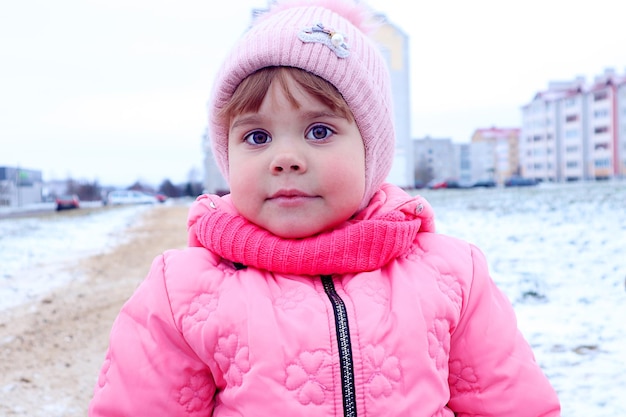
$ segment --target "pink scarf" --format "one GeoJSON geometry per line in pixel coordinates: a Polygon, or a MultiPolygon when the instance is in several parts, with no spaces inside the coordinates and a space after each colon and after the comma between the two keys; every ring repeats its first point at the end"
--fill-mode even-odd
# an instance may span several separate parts
{"type": "Polygon", "coordinates": [[[366,208],[337,228],[312,236],[300,239],[286,239],[278,237],[250,222],[238,214],[232,206],[229,197],[200,196],[190,212],[190,244],[195,247],[200,245],[233,262],[279,273],[318,275],[338,273],[354,273],[379,269],[393,259],[406,253],[413,243],[418,232],[435,232],[431,206],[422,198],[410,196],[395,186],[385,184],[374,196],[366,208]]]}

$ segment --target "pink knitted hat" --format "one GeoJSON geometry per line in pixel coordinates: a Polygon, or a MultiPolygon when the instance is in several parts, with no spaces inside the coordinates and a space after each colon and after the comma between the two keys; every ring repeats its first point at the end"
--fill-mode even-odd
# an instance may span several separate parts
{"type": "Polygon", "coordinates": [[[278,66],[297,67],[319,76],[335,86],[351,109],[364,142],[365,154],[365,194],[360,208],[364,208],[388,175],[393,161],[395,145],[390,79],[386,63],[376,44],[365,34],[369,11],[352,0],[301,0],[275,4],[267,13],[258,16],[250,28],[236,44],[222,66],[216,78],[209,107],[210,117],[209,131],[213,154],[221,172],[228,182],[228,126],[222,123],[216,115],[229,101],[241,81],[254,72],[265,67],[278,66]]]}

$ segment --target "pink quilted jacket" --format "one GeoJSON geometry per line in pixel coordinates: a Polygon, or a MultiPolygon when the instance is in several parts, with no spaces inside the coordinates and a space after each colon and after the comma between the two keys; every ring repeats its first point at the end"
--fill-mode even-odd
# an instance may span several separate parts
{"type": "Polygon", "coordinates": [[[122,309],[112,329],[110,344],[89,409],[89,416],[212,416],[216,417],[299,416],[506,416],[559,416],[559,400],[517,327],[512,306],[490,279],[483,255],[470,244],[435,233],[431,207],[420,197],[413,198],[394,186],[384,185],[364,211],[334,231],[305,239],[283,240],[271,235],[237,215],[228,197],[201,196],[189,212],[190,248],[168,251],[155,259],[149,275],[122,309]]]}

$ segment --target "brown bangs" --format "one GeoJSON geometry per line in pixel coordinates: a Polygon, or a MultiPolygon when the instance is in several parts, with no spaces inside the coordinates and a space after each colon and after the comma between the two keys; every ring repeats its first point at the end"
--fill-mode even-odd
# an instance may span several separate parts
{"type": "Polygon", "coordinates": [[[218,116],[227,122],[235,115],[246,113],[255,113],[259,110],[271,83],[275,80],[279,83],[289,102],[296,108],[300,108],[300,105],[287,88],[287,76],[291,76],[305,91],[315,97],[339,115],[350,121],[355,120],[346,102],[336,88],[325,80],[304,70],[291,67],[267,67],[254,72],[242,81],[225,107],[219,112],[218,116]]]}

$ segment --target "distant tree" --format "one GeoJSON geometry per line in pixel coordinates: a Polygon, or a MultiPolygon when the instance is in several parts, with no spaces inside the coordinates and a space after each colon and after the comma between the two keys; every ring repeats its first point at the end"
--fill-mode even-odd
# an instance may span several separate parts
{"type": "Polygon", "coordinates": [[[78,194],[80,184],[72,178],[68,178],[66,181],[66,185],[65,192],[67,194],[78,194]]]}
{"type": "Polygon", "coordinates": [[[161,184],[158,189],[159,193],[163,194],[169,197],[173,197],[174,198],[182,196],[183,192],[183,190],[179,187],[175,186],[169,179],[165,179],[161,184]]]}
{"type": "Polygon", "coordinates": [[[131,190],[152,193],[154,192],[154,188],[149,185],[143,184],[139,181],[137,181],[126,189],[131,190]]]}
{"type": "Polygon", "coordinates": [[[77,194],[80,200],[87,201],[96,201],[102,199],[102,190],[100,186],[96,180],[92,183],[86,182],[79,184],[77,190],[76,194],[77,194]]]}
{"type": "Polygon", "coordinates": [[[416,165],[414,171],[414,178],[415,184],[421,184],[425,185],[433,179],[432,170],[428,165],[426,158],[422,156],[419,161],[416,165]]]}
{"type": "Polygon", "coordinates": [[[102,195],[102,188],[96,180],[92,183],[85,181],[78,181],[70,178],[66,180],[65,194],[76,195],[78,196],[80,200],[87,201],[93,201],[100,200],[102,195]]]}
{"type": "Polygon", "coordinates": [[[185,185],[185,192],[184,192],[186,196],[194,197],[194,198],[202,194],[204,190],[204,185],[202,179],[202,173],[198,168],[194,167],[189,170],[188,175],[188,181],[185,185]]]}
{"type": "Polygon", "coordinates": [[[203,190],[203,186],[201,182],[192,182],[190,181],[186,183],[185,188],[185,195],[190,197],[194,197],[194,198],[202,194],[203,190]]]}
{"type": "Polygon", "coordinates": [[[127,188],[128,190],[141,191],[143,190],[143,185],[138,181],[137,181],[128,187],[127,188]]]}

